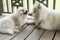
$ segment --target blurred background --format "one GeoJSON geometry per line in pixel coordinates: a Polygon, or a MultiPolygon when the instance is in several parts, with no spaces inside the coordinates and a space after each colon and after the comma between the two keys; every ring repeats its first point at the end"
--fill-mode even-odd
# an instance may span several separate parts
{"type": "MultiPolygon", "coordinates": [[[[18,7],[22,6],[26,8],[27,10],[28,8],[30,12],[31,11],[33,10],[33,5],[35,1],[35,0],[0,0],[0,15],[3,13],[11,13],[17,10],[18,7]]],[[[60,10],[60,0],[36,0],[38,1],[42,3],[47,6],[47,7],[51,9],[60,10]]]]}

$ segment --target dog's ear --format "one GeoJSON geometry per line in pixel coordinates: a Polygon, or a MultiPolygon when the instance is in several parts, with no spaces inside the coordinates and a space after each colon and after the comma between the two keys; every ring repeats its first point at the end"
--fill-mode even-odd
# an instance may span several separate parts
{"type": "Polygon", "coordinates": [[[40,10],[41,7],[39,2],[35,0],[35,3],[40,10]]]}
{"type": "Polygon", "coordinates": [[[38,4],[38,1],[35,0],[35,4],[38,4]]]}
{"type": "Polygon", "coordinates": [[[40,9],[41,8],[40,3],[36,6],[40,9]]]}

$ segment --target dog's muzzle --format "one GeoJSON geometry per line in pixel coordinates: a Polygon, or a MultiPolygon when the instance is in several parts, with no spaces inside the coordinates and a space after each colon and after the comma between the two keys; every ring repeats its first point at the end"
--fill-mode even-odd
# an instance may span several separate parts
{"type": "Polygon", "coordinates": [[[22,14],[28,14],[28,10],[25,10],[27,11],[22,14]]]}

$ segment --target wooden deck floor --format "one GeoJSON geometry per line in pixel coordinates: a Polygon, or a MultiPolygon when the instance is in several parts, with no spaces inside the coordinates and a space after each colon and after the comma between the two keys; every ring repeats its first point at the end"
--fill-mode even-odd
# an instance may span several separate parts
{"type": "Polygon", "coordinates": [[[37,26],[31,25],[26,25],[23,27],[22,28],[19,33],[15,33],[14,35],[2,34],[0,32],[0,40],[60,40],[60,32],[58,31],[49,31],[38,29],[37,30],[37,26]]]}

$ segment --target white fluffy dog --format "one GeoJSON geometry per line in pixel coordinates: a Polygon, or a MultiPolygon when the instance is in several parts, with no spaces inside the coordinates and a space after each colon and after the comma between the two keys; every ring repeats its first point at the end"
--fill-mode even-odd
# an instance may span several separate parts
{"type": "Polygon", "coordinates": [[[43,4],[36,1],[35,2],[33,9],[33,12],[32,13],[34,17],[34,21],[37,23],[41,22],[40,26],[39,27],[43,29],[52,30],[60,30],[60,11],[50,9],[43,5],[43,4]]]}
{"type": "Polygon", "coordinates": [[[0,18],[0,32],[3,33],[14,34],[14,32],[18,32],[19,30],[15,28],[18,27],[19,27],[20,30],[21,26],[22,24],[23,26],[24,20],[26,16],[25,14],[27,13],[27,9],[26,9],[22,7],[21,7],[17,9],[19,10],[10,15],[2,18],[0,18]]]}

